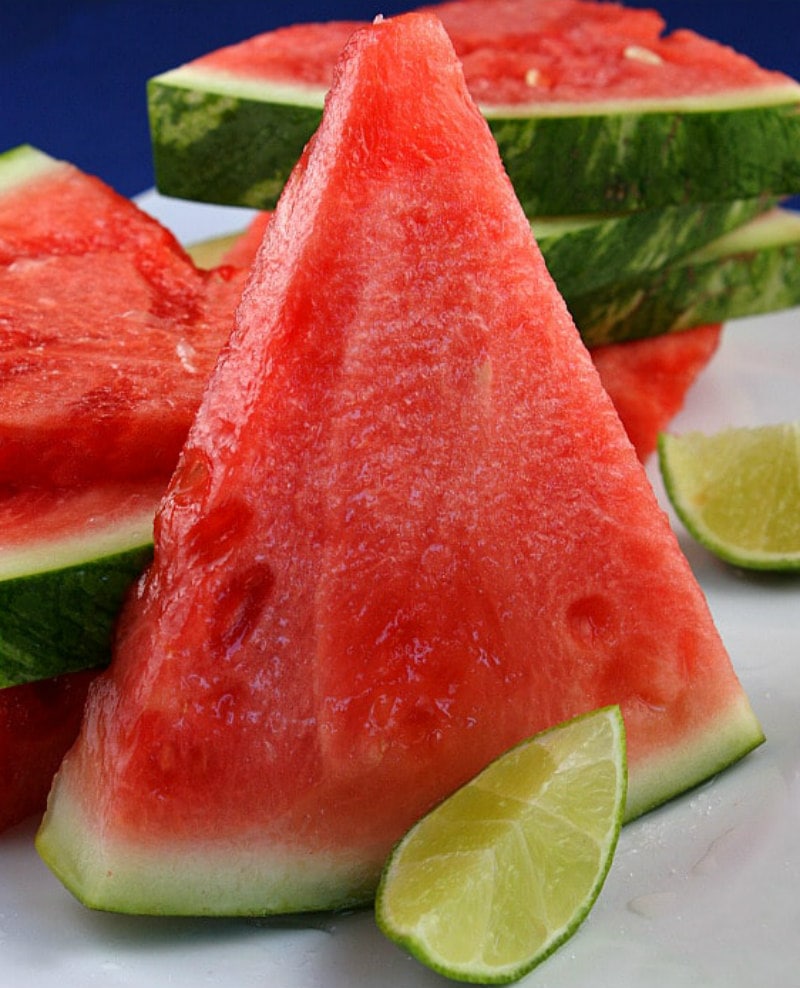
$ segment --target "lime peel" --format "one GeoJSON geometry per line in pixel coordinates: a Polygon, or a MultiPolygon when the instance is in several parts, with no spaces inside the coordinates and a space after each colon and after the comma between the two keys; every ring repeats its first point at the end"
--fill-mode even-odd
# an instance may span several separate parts
{"type": "Polygon", "coordinates": [[[376,896],[376,920],[383,933],[431,969],[450,978],[471,983],[507,983],[521,978],[573,935],[588,914],[608,874],[622,823],[627,787],[625,732],[619,706],[609,706],[577,717],[526,740],[506,752],[421,819],[397,844],[385,865],[376,896]]]}
{"type": "Polygon", "coordinates": [[[658,463],[668,498],[678,518],[693,538],[716,556],[730,564],[747,569],[782,571],[800,571],[800,422],[748,427],[733,427],[708,435],[698,432],[675,435],[663,433],[658,438],[658,463]]]}

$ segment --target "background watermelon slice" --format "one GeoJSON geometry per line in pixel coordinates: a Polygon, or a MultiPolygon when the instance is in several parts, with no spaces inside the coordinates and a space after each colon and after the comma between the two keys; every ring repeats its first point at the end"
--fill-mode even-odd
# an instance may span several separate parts
{"type": "Polygon", "coordinates": [[[800,304],[800,212],[777,208],[758,217],[700,249],[656,271],[643,272],[637,276],[599,286],[596,291],[568,296],[570,309],[588,345],[598,345],[620,339],[633,339],[680,330],[709,322],[722,321],[794,307],[800,304]]]}
{"type": "Polygon", "coordinates": [[[173,236],[157,222],[98,180],[26,146],[0,157],[0,281],[4,320],[4,345],[0,371],[0,484],[14,486],[22,482],[64,487],[93,480],[127,480],[169,476],[195,409],[202,386],[219,347],[218,324],[221,312],[226,319],[244,280],[232,270],[198,271],[173,236]]]}
{"type": "Polygon", "coordinates": [[[586,708],[620,700],[625,716],[631,772],[629,817],[700,781],[760,743],[762,735],[686,562],[536,247],[485,123],[468,98],[455,54],[435,17],[409,15],[365,28],[349,44],[325,118],[279,205],[238,312],[237,326],[213,375],[157,521],[154,564],[125,614],[114,662],[92,690],[82,732],[57,777],[36,846],[66,885],[92,906],[126,911],[248,913],[342,906],[368,898],[390,843],[423,811],[519,737],[586,708]]]}
{"type": "MultiPolygon", "coordinates": [[[[798,84],[786,76],[762,69],[744,56],[687,30],[663,35],[664,21],[656,12],[581,0],[459,0],[430,7],[444,22],[464,64],[472,93],[484,109],[523,207],[532,216],[649,208],[675,203],[792,194],[800,191],[798,84]]],[[[150,80],[148,95],[157,186],[167,195],[265,208],[273,205],[288,174],[318,122],[335,58],[357,22],[296,25],[276,30],[199,57],[150,80]]]]}
{"type": "Polygon", "coordinates": [[[0,690],[0,787],[3,795],[0,801],[0,832],[33,814],[42,812],[53,777],[65,753],[74,741],[80,727],[87,690],[96,673],[85,670],[51,679],[0,690]]]}

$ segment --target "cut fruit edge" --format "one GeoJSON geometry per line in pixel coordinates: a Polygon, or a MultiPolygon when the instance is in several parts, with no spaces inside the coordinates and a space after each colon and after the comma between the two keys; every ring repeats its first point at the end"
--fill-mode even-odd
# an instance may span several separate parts
{"type": "MultiPolygon", "coordinates": [[[[669,502],[679,521],[694,540],[726,563],[746,569],[790,573],[800,571],[800,546],[796,541],[789,547],[778,549],[759,548],[745,544],[746,539],[737,542],[734,535],[725,536],[704,520],[702,506],[692,494],[691,482],[687,485],[679,478],[684,466],[679,462],[684,452],[699,444],[706,447],[729,434],[746,433],[755,439],[760,432],[785,433],[787,441],[800,448],[800,422],[773,425],[731,428],[710,437],[700,433],[677,436],[662,431],[657,438],[658,466],[669,502]]],[[[695,455],[702,455],[699,448],[695,455]]]]}

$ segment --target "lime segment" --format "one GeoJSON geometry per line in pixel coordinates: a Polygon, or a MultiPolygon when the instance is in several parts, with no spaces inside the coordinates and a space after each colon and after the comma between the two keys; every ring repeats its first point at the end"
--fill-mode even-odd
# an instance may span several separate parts
{"type": "Polygon", "coordinates": [[[678,517],[692,536],[713,553],[727,562],[745,568],[769,570],[800,570],[800,422],[764,426],[730,428],[709,436],[695,431],[681,436],[662,434],[659,439],[659,465],[668,497],[678,517]]]}
{"type": "Polygon", "coordinates": [[[453,979],[477,983],[504,983],[520,978],[573,934],[588,913],[604,882],[619,835],[627,785],[624,726],[618,706],[594,711],[539,734],[508,751],[419,821],[396,846],[384,869],[376,899],[376,921],[385,934],[431,968],[453,979]]]}

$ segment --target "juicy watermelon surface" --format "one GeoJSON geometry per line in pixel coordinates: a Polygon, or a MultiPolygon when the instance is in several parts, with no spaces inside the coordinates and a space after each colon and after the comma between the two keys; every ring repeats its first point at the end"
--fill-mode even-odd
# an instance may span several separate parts
{"type": "MultiPolygon", "coordinates": [[[[84,487],[73,492],[23,486],[0,500],[0,526],[4,548],[0,560],[0,574],[6,580],[29,572],[38,566],[50,568],[74,565],[120,549],[120,543],[134,545],[143,542],[167,477],[161,481],[84,487]]],[[[78,673],[0,691],[0,735],[3,739],[3,758],[14,780],[5,782],[9,796],[0,829],[42,810],[54,771],[79,730],[74,683],[85,681],[78,673]]],[[[657,434],[680,405],[704,358],[712,356],[710,332],[699,330],[635,344],[596,348],[591,355],[641,459],[651,454],[657,434]]],[[[6,240],[8,255],[39,256],[84,250],[115,250],[114,230],[123,253],[128,248],[132,225],[115,223],[111,207],[119,205],[103,184],[87,176],[80,180],[72,169],[53,171],[53,163],[42,156],[20,155],[19,185],[39,170],[49,173],[50,193],[39,197],[27,229],[31,242],[27,243],[20,228],[13,246],[6,240]],[[83,217],[83,229],[79,228],[78,217],[83,217]]],[[[229,265],[246,270],[252,265],[269,217],[258,213],[244,234],[236,237],[223,256],[215,252],[212,266],[229,265]]],[[[84,625],[80,654],[86,654],[86,629],[84,625]]],[[[117,440],[117,454],[121,459],[124,448],[121,437],[117,440]]],[[[151,237],[156,228],[142,224],[151,237]]],[[[28,623],[27,634],[38,634],[28,623]]]]}
{"type": "MultiPolygon", "coordinates": [[[[665,20],[656,10],[625,7],[621,4],[560,0],[532,3],[528,0],[459,0],[418,8],[435,14],[443,23],[461,61],[470,92],[477,103],[500,106],[537,103],[600,103],[643,98],[660,102],[749,88],[780,88],[793,82],[787,75],[760,67],[750,58],[685,28],[665,35],[665,20]]],[[[363,21],[292,24],[192,60],[195,69],[328,90],[340,50],[363,21]]]]}
{"type": "MultiPolygon", "coordinates": [[[[677,333],[591,347],[589,353],[641,462],[645,461],[655,449],[658,434],[682,408],[688,391],[716,352],[722,330],[721,324],[697,327],[677,333]]],[[[257,212],[242,234],[226,237],[216,243],[201,244],[189,250],[193,257],[206,256],[210,265],[225,264],[248,268],[253,264],[271,216],[270,212],[257,212]]]]}
{"type": "MultiPolygon", "coordinates": [[[[4,319],[0,382],[0,481],[6,488],[29,484],[66,488],[91,482],[170,476],[222,338],[219,327],[230,315],[244,278],[231,270],[199,271],[172,235],[124,197],[69,164],[50,160],[31,180],[0,188],[0,292],[4,319]]],[[[33,163],[47,157],[32,149],[20,149],[11,160],[26,154],[33,163]]]]}
{"type": "Polygon", "coordinates": [[[60,768],[37,844],[47,863],[82,900],[96,907],[132,912],[255,913],[317,909],[366,901],[391,843],[430,806],[519,738],[591,707],[621,702],[629,735],[630,818],[703,780],[763,740],[701,594],[540,254],[445,34],[433,17],[411,15],[376,24],[353,37],[343,58],[321,128],[299,163],[266,234],[237,316],[156,520],[154,563],[123,613],[114,661],[92,688],[81,735],[60,768]]]}

